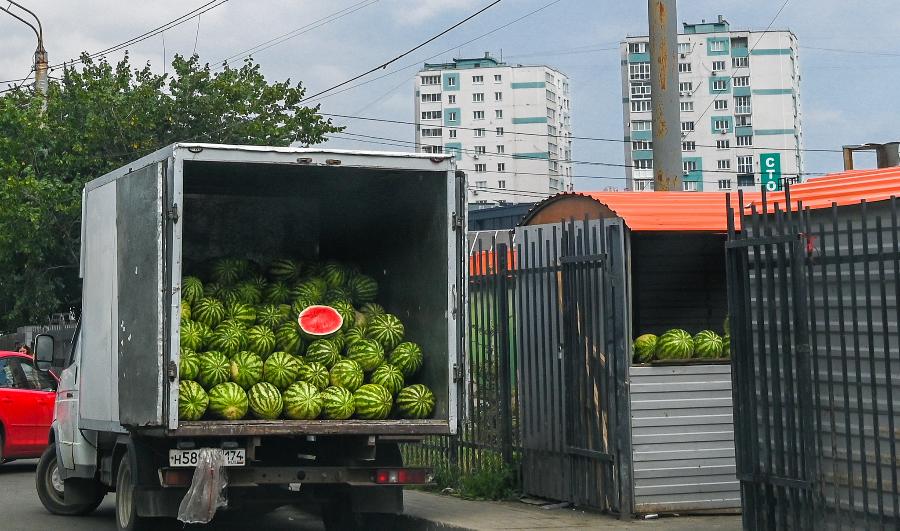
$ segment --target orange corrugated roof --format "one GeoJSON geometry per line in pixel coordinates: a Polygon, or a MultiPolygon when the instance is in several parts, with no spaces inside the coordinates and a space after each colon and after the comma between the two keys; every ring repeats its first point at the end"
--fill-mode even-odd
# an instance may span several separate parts
{"type": "MultiPolygon", "coordinates": [[[[727,230],[726,205],[726,194],[721,192],[582,192],[560,195],[580,195],[590,197],[604,204],[625,220],[627,226],[634,231],[697,231],[718,232],[727,230]]],[[[815,209],[831,207],[834,202],[840,206],[859,203],[862,199],[868,202],[881,201],[900,194],[900,166],[886,169],[848,171],[810,179],[803,183],[790,187],[791,202],[815,209]]],[[[762,207],[762,193],[750,192],[743,195],[743,203],[747,213],[752,205],[756,205],[759,211],[762,207]]],[[[766,199],[769,204],[778,203],[783,210],[785,202],[785,192],[768,193],[766,199]]],[[[737,210],[737,193],[731,193],[732,204],[737,210]]],[[[559,200],[559,195],[546,201],[559,200]]],[[[739,219],[735,219],[735,224],[739,229],[739,219]]]]}

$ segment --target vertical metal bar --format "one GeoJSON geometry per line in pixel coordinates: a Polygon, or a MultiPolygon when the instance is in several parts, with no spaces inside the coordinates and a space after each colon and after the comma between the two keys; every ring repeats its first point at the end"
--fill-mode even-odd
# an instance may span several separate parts
{"type": "Polygon", "coordinates": [[[648,0],[650,73],[653,114],[654,170],[656,191],[682,191],[682,168],[681,143],[678,65],[677,54],[677,25],[676,0],[648,0]]]}
{"type": "Polygon", "coordinates": [[[527,283],[525,279],[527,264],[522,244],[518,242],[518,232],[515,247],[515,282],[516,332],[516,346],[517,362],[520,372],[518,402],[520,411],[519,426],[519,444],[521,448],[521,469],[523,491],[528,492],[528,474],[533,467],[530,463],[532,452],[531,440],[532,426],[531,422],[533,417],[532,410],[534,402],[532,395],[534,386],[532,379],[532,354],[527,338],[530,329],[529,320],[530,316],[525,310],[524,302],[527,296],[527,283]]]}
{"type": "MultiPolygon", "coordinates": [[[[893,517],[895,521],[900,521],[900,485],[898,485],[897,446],[895,419],[896,412],[894,411],[893,392],[892,353],[889,342],[890,332],[890,324],[888,320],[886,287],[883,270],[885,265],[880,261],[880,275],[882,290],[882,306],[884,325],[885,376],[886,398],[888,409],[889,437],[891,461],[895,465],[891,467],[891,474],[893,517]]],[[[898,224],[898,213],[897,198],[891,196],[891,220],[893,251],[893,281],[895,289],[895,312],[900,315],[900,224],[898,224]]],[[[883,241],[879,240],[879,254],[883,254],[881,250],[883,241]]],[[[879,238],[883,232],[879,227],[879,238]]],[[[898,347],[900,347],[900,337],[898,337],[898,347]]]]}
{"type": "Polygon", "coordinates": [[[500,412],[502,451],[504,462],[509,466],[512,462],[512,441],[510,375],[510,337],[508,327],[509,321],[508,288],[507,278],[508,272],[507,247],[504,243],[498,246],[499,259],[498,264],[498,299],[497,303],[498,311],[498,342],[500,397],[500,412]]]}
{"type": "MultiPolygon", "coordinates": [[[[548,267],[546,255],[543,251],[545,243],[545,234],[543,228],[537,228],[537,236],[536,249],[532,247],[532,275],[530,281],[530,313],[533,317],[533,325],[535,329],[532,338],[534,356],[532,361],[533,365],[534,377],[533,383],[537,389],[535,396],[536,410],[536,420],[541,427],[543,444],[541,449],[545,452],[551,452],[555,447],[555,442],[558,435],[555,426],[559,419],[553,415],[550,405],[550,395],[555,387],[550,380],[550,373],[547,361],[548,354],[544,346],[546,341],[547,329],[544,319],[544,268],[548,267]],[[543,423],[538,419],[546,419],[543,423]]],[[[541,457],[544,462],[551,453],[546,453],[541,457]]],[[[559,482],[553,482],[557,486],[552,490],[559,491],[559,482]]]]}

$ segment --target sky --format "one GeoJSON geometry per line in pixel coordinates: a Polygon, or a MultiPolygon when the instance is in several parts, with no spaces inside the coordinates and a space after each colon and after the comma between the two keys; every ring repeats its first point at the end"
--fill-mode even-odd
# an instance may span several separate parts
{"type": "MultiPolygon", "coordinates": [[[[312,103],[320,103],[322,112],[409,122],[414,121],[414,77],[424,62],[448,61],[455,57],[481,57],[486,51],[511,63],[552,65],[570,76],[574,136],[617,139],[623,136],[618,42],[627,35],[647,34],[645,0],[503,0],[479,16],[385,68],[312,103]]],[[[301,80],[310,95],[378,66],[488,5],[492,0],[231,0],[199,17],[128,48],[133,64],[150,63],[156,72],[168,69],[174,54],[199,54],[201,60],[215,65],[267,42],[252,54],[269,80],[301,80]]],[[[873,0],[850,3],[843,0],[791,0],[773,22],[784,0],[682,0],[678,7],[679,25],[724,15],[734,29],[789,29],[797,35],[800,46],[802,127],[806,149],[839,149],[842,145],[898,140],[900,47],[897,37],[900,15],[895,0],[873,0]]],[[[139,35],[205,4],[207,0],[92,0],[76,2],[57,0],[18,0],[41,18],[51,65],[76,57],[83,51],[99,51],[139,35]]],[[[334,135],[325,145],[336,148],[407,151],[415,137],[413,125],[335,118],[336,123],[347,126],[346,134],[334,135]]],[[[34,34],[25,25],[0,11],[0,80],[17,79],[29,73],[35,44],[34,34]]],[[[576,190],[597,190],[624,185],[622,168],[575,164],[576,190]]],[[[623,143],[573,140],[573,160],[623,164],[623,143]]],[[[842,169],[841,153],[806,152],[804,162],[806,172],[833,172],[842,169]]],[[[856,165],[874,165],[873,157],[862,156],[856,165]]],[[[109,61],[119,61],[124,52],[109,53],[109,61]]]]}

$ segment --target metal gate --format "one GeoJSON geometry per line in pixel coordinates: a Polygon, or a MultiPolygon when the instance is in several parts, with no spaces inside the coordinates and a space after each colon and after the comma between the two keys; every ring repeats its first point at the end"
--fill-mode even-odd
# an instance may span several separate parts
{"type": "MultiPolygon", "coordinates": [[[[838,208],[814,210],[768,203],[764,193],[761,211],[740,212],[740,231],[736,230],[733,211],[729,211],[729,237],[726,246],[729,304],[732,338],[732,366],[738,478],[741,482],[744,529],[896,529],[900,522],[897,469],[897,449],[900,388],[895,372],[900,363],[897,328],[900,264],[899,227],[896,199],[869,208],[865,203],[838,208]]],[[[789,190],[785,202],[791,206],[789,190]]]]}
{"type": "Polygon", "coordinates": [[[629,357],[625,347],[630,333],[625,289],[624,228],[621,220],[586,221],[517,228],[515,247],[518,265],[513,271],[517,320],[519,392],[522,419],[523,489],[526,493],[630,515],[630,493],[629,415],[625,379],[629,357]]]}

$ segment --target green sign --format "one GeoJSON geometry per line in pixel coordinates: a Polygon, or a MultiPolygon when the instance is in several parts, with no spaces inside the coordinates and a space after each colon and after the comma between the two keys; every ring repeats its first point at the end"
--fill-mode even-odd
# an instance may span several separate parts
{"type": "Polygon", "coordinates": [[[767,191],[780,191],[782,188],[782,175],[781,168],[780,153],[761,153],[760,159],[761,183],[767,191]]]}

